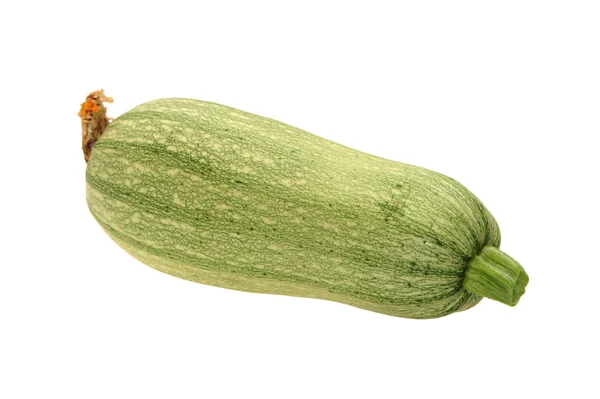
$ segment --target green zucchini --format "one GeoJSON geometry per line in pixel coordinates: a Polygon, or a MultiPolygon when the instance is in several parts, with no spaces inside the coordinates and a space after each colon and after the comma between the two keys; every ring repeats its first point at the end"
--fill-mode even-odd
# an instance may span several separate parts
{"type": "Polygon", "coordinates": [[[435,318],[473,307],[483,296],[514,306],[523,293],[529,277],[518,263],[499,250],[500,234],[496,221],[479,200],[459,182],[432,171],[370,155],[327,140],[283,123],[215,103],[186,99],[172,98],[147,101],[109,123],[102,102],[110,100],[100,91],[91,94],[82,107],[84,150],[87,161],[87,204],[96,221],[115,242],[136,259],[160,271],[195,282],[243,291],[325,299],[389,315],[411,318],[435,318]]]}

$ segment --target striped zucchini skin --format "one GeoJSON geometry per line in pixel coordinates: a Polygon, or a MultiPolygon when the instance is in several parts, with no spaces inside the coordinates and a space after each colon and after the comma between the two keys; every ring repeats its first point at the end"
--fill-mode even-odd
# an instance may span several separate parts
{"type": "Polygon", "coordinates": [[[471,192],[454,180],[436,172],[370,155],[341,145],[277,121],[218,104],[188,99],[161,99],[142,104],[113,121],[95,145],[86,171],[88,208],[107,234],[129,254],[151,267],[174,276],[205,284],[244,291],[326,299],[390,315],[412,318],[432,318],[471,308],[482,298],[461,288],[468,261],[486,245],[500,246],[500,233],[494,218],[471,192]]]}

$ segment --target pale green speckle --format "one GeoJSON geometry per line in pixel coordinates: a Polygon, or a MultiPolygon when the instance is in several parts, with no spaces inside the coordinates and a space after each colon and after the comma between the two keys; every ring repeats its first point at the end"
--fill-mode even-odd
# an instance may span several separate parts
{"type": "Polygon", "coordinates": [[[349,149],[290,126],[217,104],[181,99],[165,99],[148,102],[115,119],[95,145],[87,169],[87,199],[90,210],[108,234],[131,255],[157,269],[188,280],[247,291],[312,297],[332,300],[383,313],[416,318],[437,317],[474,306],[480,298],[460,288],[466,260],[486,243],[499,244],[497,224],[478,200],[461,185],[444,176],[349,149]]]}

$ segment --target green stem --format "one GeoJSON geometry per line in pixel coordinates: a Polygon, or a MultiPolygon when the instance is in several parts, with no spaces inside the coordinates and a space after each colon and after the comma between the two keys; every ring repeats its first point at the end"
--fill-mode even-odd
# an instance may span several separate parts
{"type": "Polygon", "coordinates": [[[463,283],[463,288],[469,292],[495,300],[511,306],[516,305],[523,294],[530,278],[520,264],[509,256],[493,246],[485,246],[479,255],[475,256],[469,263],[463,283]]]}

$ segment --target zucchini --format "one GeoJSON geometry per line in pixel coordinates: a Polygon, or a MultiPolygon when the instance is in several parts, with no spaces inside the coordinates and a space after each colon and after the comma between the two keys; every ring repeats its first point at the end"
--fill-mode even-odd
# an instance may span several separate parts
{"type": "Polygon", "coordinates": [[[84,151],[86,161],[87,203],[92,215],[108,235],[131,256],[160,271],[194,282],[243,291],[325,299],[389,315],[411,318],[435,318],[470,308],[486,297],[514,306],[524,292],[529,277],[517,262],[499,250],[500,231],[492,215],[474,195],[457,181],[432,171],[370,155],[327,140],[283,123],[215,103],[173,97],[146,102],[110,122],[103,103],[111,100],[100,90],[89,95],[81,110],[84,151]]]}

